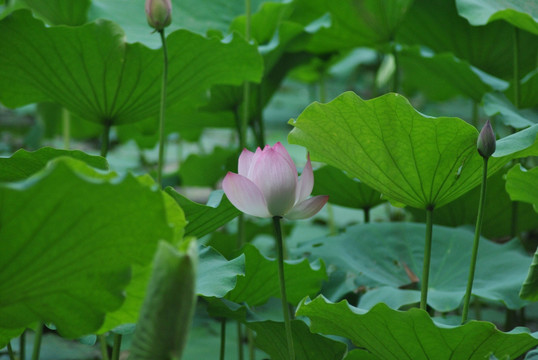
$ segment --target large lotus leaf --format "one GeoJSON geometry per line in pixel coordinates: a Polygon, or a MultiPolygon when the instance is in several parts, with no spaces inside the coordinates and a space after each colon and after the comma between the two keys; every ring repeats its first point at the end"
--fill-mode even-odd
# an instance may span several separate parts
{"type": "Polygon", "coordinates": [[[520,293],[521,297],[530,301],[538,301],[538,249],[534,255],[533,260],[529,269],[527,277],[522,286],[520,293]]]}
{"type": "MultiPolygon", "coordinates": [[[[226,295],[226,299],[238,303],[244,302],[251,306],[261,305],[267,302],[271,297],[280,298],[280,290],[278,276],[277,261],[274,259],[269,259],[262,255],[257,248],[249,244],[244,247],[245,263],[245,275],[237,277],[237,282],[235,288],[226,295]]],[[[311,264],[307,259],[286,261],[284,265],[286,288],[288,302],[295,305],[305,296],[315,294],[320,290],[322,281],[327,278],[324,264],[317,262],[311,264]]]]}
{"type": "Polygon", "coordinates": [[[527,171],[516,165],[508,173],[506,177],[506,190],[509,194],[511,199],[514,201],[520,201],[532,204],[538,213],[538,167],[534,167],[533,169],[527,171]]]}
{"type": "Polygon", "coordinates": [[[341,336],[349,339],[358,347],[366,350],[371,353],[366,359],[400,360],[405,359],[415,360],[422,359],[485,359],[493,355],[499,359],[507,357],[513,359],[530,349],[538,345],[538,339],[521,328],[509,333],[500,332],[493,323],[473,321],[461,326],[451,327],[436,325],[425,311],[414,308],[404,312],[390,309],[384,304],[378,304],[368,312],[351,306],[344,301],[335,304],[329,302],[321,296],[309,302],[302,301],[296,315],[307,316],[312,321],[311,330],[320,333],[341,336]]]}
{"type": "MultiPolygon", "coordinates": [[[[245,3],[240,1],[216,0],[204,2],[193,0],[172,0],[172,24],[166,28],[166,32],[172,32],[178,29],[186,29],[204,35],[210,30],[227,31],[232,20],[245,12],[245,3]]],[[[151,29],[148,25],[144,11],[144,6],[142,2],[119,0],[93,0],[90,8],[89,15],[90,20],[105,18],[109,19],[120,25],[126,31],[128,42],[140,42],[148,46],[156,48],[160,46],[160,39],[155,34],[151,35],[151,29]]],[[[251,7],[253,11],[265,0],[251,0],[251,7]]]]}
{"type": "Polygon", "coordinates": [[[510,126],[516,129],[526,128],[535,124],[538,123],[538,115],[529,110],[518,110],[504,95],[496,93],[488,93],[482,98],[484,112],[489,116],[493,116],[498,115],[503,124],[510,126]]]}
{"type": "Polygon", "coordinates": [[[386,1],[368,0],[364,1],[350,0],[335,1],[327,0],[302,0],[294,2],[296,11],[291,19],[306,26],[306,31],[313,34],[298,44],[298,48],[303,49],[316,53],[321,53],[353,48],[361,46],[374,47],[385,45],[394,39],[395,34],[407,11],[414,0],[390,0],[386,1]]]}
{"type": "MultiPolygon", "coordinates": [[[[520,80],[519,99],[519,104],[520,108],[530,108],[538,106],[538,70],[534,70],[528,74],[520,80]]],[[[510,99],[514,99],[514,88],[513,83],[506,92],[506,94],[510,99]]]]}
{"type": "MultiPolygon", "coordinates": [[[[488,177],[486,201],[484,208],[482,230],[482,236],[492,239],[501,238],[509,238],[511,233],[512,219],[512,202],[508,194],[505,189],[504,173],[499,172],[489,178],[488,177]]],[[[480,193],[480,185],[475,188],[454,201],[440,208],[435,210],[433,220],[434,224],[455,227],[465,225],[474,226],[476,222],[477,211],[480,193]]],[[[527,231],[538,227],[538,217],[533,210],[532,205],[520,202],[517,219],[517,231],[527,231]]],[[[413,215],[414,221],[425,222],[426,218],[426,214],[423,210],[408,208],[407,210],[413,215]]]]}
{"type": "Polygon", "coordinates": [[[199,261],[199,269],[197,281],[197,293],[202,296],[209,297],[223,297],[235,287],[239,276],[244,276],[245,260],[244,254],[232,260],[228,260],[211,247],[205,247],[200,250],[199,261]]]}
{"type": "MultiPolygon", "coordinates": [[[[32,18],[29,12],[23,10],[15,12],[0,22],[0,33],[10,34],[0,45],[0,100],[7,106],[14,107],[38,101],[53,100],[84,119],[100,123],[119,124],[136,122],[158,114],[161,87],[162,55],[159,50],[151,50],[138,43],[128,44],[124,42],[124,33],[117,25],[109,21],[101,20],[77,28],[59,27],[45,28],[42,22],[32,18]]],[[[199,94],[214,84],[239,84],[246,80],[258,81],[262,72],[261,58],[255,47],[236,37],[226,44],[214,38],[208,39],[184,30],[178,30],[167,37],[169,61],[169,80],[167,86],[167,103],[174,106],[199,94]]]]}
{"type": "Polygon", "coordinates": [[[50,163],[46,169],[25,181],[1,185],[0,192],[2,206],[0,236],[3,250],[0,254],[0,320],[0,328],[20,328],[37,321],[54,323],[62,334],[69,337],[79,336],[96,331],[102,324],[106,313],[118,309],[124,300],[123,292],[130,279],[130,267],[148,265],[159,239],[171,241],[176,233],[169,224],[170,215],[162,194],[129,175],[111,180],[110,174],[101,174],[79,161],[67,158],[60,158],[50,163]]]}
{"type": "Polygon", "coordinates": [[[405,89],[412,90],[417,90],[424,93],[430,98],[437,101],[463,95],[472,99],[478,103],[486,93],[494,90],[504,90],[508,87],[508,83],[488,75],[474,67],[470,65],[467,61],[456,58],[453,54],[449,53],[432,54],[431,52],[421,51],[418,47],[410,48],[405,47],[398,54],[403,74],[402,84],[405,89]]]}
{"type": "Polygon", "coordinates": [[[182,162],[179,172],[182,186],[193,186],[214,188],[218,181],[224,177],[229,169],[236,165],[237,161],[237,149],[223,148],[217,145],[210,154],[191,154],[182,162]]]}
{"type": "Polygon", "coordinates": [[[22,3],[31,8],[34,12],[48,23],[52,25],[59,25],[78,26],[83,24],[86,22],[88,10],[91,2],[90,0],[79,0],[75,1],[67,0],[49,0],[45,2],[38,0],[22,0],[22,3]]]}
{"type": "Polygon", "coordinates": [[[97,169],[108,170],[108,165],[105,159],[101,157],[89,155],[81,151],[75,150],[61,150],[48,147],[44,147],[33,152],[21,149],[8,158],[0,158],[0,167],[2,170],[0,173],[0,182],[11,182],[23,180],[34,174],[44,168],[49,161],[55,158],[65,156],[80,160],[97,169]]]}
{"type": "Polygon", "coordinates": [[[468,20],[471,25],[478,26],[484,25],[497,20],[503,20],[508,22],[514,26],[523,29],[538,36],[538,3],[531,1],[505,0],[501,1],[495,0],[456,0],[456,4],[459,14],[468,20]]]}
{"type": "MultiPolygon", "coordinates": [[[[291,325],[296,360],[341,360],[347,350],[347,346],[343,343],[318,334],[312,333],[305,322],[298,320],[292,320],[291,325]]],[[[256,332],[255,345],[267,353],[274,360],[288,360],[289,357],[286,334],[283,322],[267,321],[261,322],[249,322],[245,325],[256,332]]]]}
{"type": "MultiPolygon", "coordinates": [[[[472,65],[487,73],[503,79],[512,79],[513,73],[513,28],[510,24],[498,21],[479,27],[470,25],[468,21],[457,13],[455,1],[437,0],[415,0],[405,17],[397,33],[396,40],[404,44],[424,46],[438,53],[450,52],[459,59],[466,60],[472,65]]],[[[538,42],[535,35],[525,32],[521,32],[519,42],[519,70],[521,74],[526,74],[536,68],[536,60],[538,53],[538,42]]]]}
{"type": "MultiPolygon", "coordinates": [[[[290,142],[304,146],[319,160],[345,171],[395,201],[418,208],[439,207],[450,202],[476,186],[481,180],[483,160],[476,150],[477,129],[460,119],[444,117],[434,118],[425,116],[416,111],[405,98],[397,94],[389,94],[366,101],[351,92],[346,92],[327,104],[312,103],[295,121],[289,121],[294,127],[288,138],[290,142]]],[[[507,157],[499,159],[493,158],[489,160],[489,174],[493,173],[508,161],[507,157]]]]}
{"type": "Polygon", "coordinates": [[[314,176],[315,180],[312,195],[328,195],[330,203],[346,207],[362,209],[370,209],[379,204],[385,201],[381,199],[381,194],[363,183],[349,177],[343,172],[331,166],[325,166],[314,171],[314,176]]]}
{"type": "Polygon", "coordinates": [[[168,360],[172,358],[180,359],[186,343],[196,303],[195,283],[197,268],[197,256],[195,240],[187,244],[188,248],[184,251],[179,251],[164,241],[159,244],[153,263],[152,277],[149,283],[145,300],[140,312],[140,318],[137,323],[129,358],[135,360],[168,360]]]}
{"type": "Polygon", "coordinates": [[[240,211],[235,208],[224,195],[222,191],[213,193],[210,199],[210,204],[206,205],[199,204],[188,199],[170,187],[164,189],[177,203],[184,210],[188,223],[185,229],[185,236],[194,236],[199,238],[210,233],[215,230],[224,225],[239,215],[240,211]]]}
{"type": "MultiPolygon", "coordinates": [[[[411,223],[370,223],[351,227],[343,234],[333,237],[312,240],[298,248],[297,252],[309,254],[312,259],[321,258],[325,263],[342,271],[348,271],[358,276],[355,280],[357,286],[366,285],[372,288],[385,287],[400,289],[416,283],[422,272],[425,224],[411,223]]],[[[466,288],[474,232],[466,229],[456,229],[439,226],[434,226],[428,296],[428,305],[439,311],[450,311],[458,308],[463,298],[466,288]]],[[[527,304],[517,296],[531,260],[529,256],[524,255],[518,240],[503,245],[495,244],[482,237],[480,245],[472,294],[489,300],[503,302],[508,308],[515,309],[527,304]]],[[[362,298],[370,304],[390,300],[397,306],[415,302],[408,294],[414,293],[418,300],[418,290],[402,290],[401,296],[406,298],[390,298],[383,296],[388,292],[367,292],[362,298]]]]}

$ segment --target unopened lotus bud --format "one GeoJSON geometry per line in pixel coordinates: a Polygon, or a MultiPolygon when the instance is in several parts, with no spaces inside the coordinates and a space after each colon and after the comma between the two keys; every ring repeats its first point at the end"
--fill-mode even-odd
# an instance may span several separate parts
{"type": "Polygon", "coordinates": [[[479,135],[477,142],[477,149],[480,155],[486,159],[490,157],[495,151],[496,147],[496,138],[489,120],[488,120],[482,129],[479,135]]]}
{"type": "Polygon", "coordinates": [[[145,7],[147,18],[148,24],[156,30],[161,31],[171,23],[171,13],[172,11],[171,0],[146,0],[145,7]]]}

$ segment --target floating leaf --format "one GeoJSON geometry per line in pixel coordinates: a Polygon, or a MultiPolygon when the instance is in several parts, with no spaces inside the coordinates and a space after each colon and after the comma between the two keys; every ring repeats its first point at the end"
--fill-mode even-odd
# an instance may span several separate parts
{"type": "Polygon", "coordinates": [[[516,165],[507,173],[506,180],[506,190],[509,194],[511,199],[514,201],[522,201],[528,203],[533,204],[535,210],[538,212],[538,167],[534,167],[532,170],[524,171],[520,166],[516,165]]]}
{"type": "MultiPolygon", "coordinates": [[[[237,282],[235,288],[226,295],[226,299],[238,303],[244,302],[251,306],[263,305],[269,298],[273,297],[280,298],[280,287],[278,279],[278,274],[277,263],[275,259],[269,259],[262,255],[254,246],[248,244],[244,247],[245,261],[245,275],[237,277],[237,282]]],[[[301,260],[285,261],[284,268],[287,297],[289,303],[296,304],[305,296],[315,294],[320,290],[322,281],[327,278],[325,268],[322,262],[310,264],[306,258],[301,260]]]]}
{"type": "Polygon", "coordinates": [[[504,333],[495,328],[493,323],[472,321],[462,326],[450,327],[436,325],[425,311],[414,308],[404,312],[390,309],[384,304],[378,304],[368,312],[351,306],[344,301],[335,304],[329,302],[321,296],[309,302],[302,301],[296,315],[307,316],[312,321],[311,330],[315,332],[346,337],[352,341],[357,347],[365,349],[371,353],[366,359],[411,359],[483,359],[493,355],[499,358],[509,357],[513,359],[530,349],[538,345],[538,340],[520,328],[510,333],[504,333]]]}
{"type": "MultiPolygon", "coordinates": [[[[450,202],[476,186],[481,181],[483,161],[476,150],[477,130],[461,119],[444,117],[434,118],[425,116],[416,111],[405,98],[397,94],[389,94],[366,101],[351,92],[346,92],[327,104],[312,103],[295,121],[289,121],[294,127],[288,138],[290,142],[305,146],[319,160],[345,171],[395,201],[418,208],[439,207],[450,202]]],[[[489,173],[492,174],[506,163],[508,158],[489,161],[489,173]]]]}
{"type": "MultiPolygon", "coordinates": [[[[22,10],[14,13],[0,21],[0,33],[11,34],[0,45],[0,100],[10,108],[38,101],[55,101],[85,120],[116,125],[134,122],[158,115],[161,86],[162,54],[157,50],[151,50],[138,43],[125,44],[123,31],[116,24],[102,19],[77,28],[61,27],[45,27],[43,23],[33,18],[28,11],[22,10]],[[72,74],[83,74],[75,78],[72,74]]],[[[167,103],[173,106],[190,100],[215,84],[240,84],[244,81],[258,81],[262,71],[261,58],[255,47],[236,37],[226,44],[214,38],[208,39],[184,30],[180,30],[168,35],[169,74],[167,88],[167,103]]]]}
{"type": "Polygon", "coordinates": [[[381,194],[365,184],[350,178],[343,172],[331,166],[325,166],[314,171],[314,176],[315,180],[312,195],[329,195],[329,202],[338,205],[346,207],[362,209],[369,209],[383,202],[381,198],[381,194]]]}
{"type": "Polygon", "coordinates": [[[37,321],[54,323],[62,335],[69,337],[75,337],[96,331],[102,324],[106,313],[118,309],[124,300],[123,292],[130,279],[130,267],[149,264],[159,239],[173,240],[174,232],[169,223],[169,216],[161,193],[143,184],[129,174],[123,179],[116,178],[110,181],[111,174],[101,174],[79,161],[67,157],[55,160],[44,170],[26,181],[0,185],[0,195],[2,207],[0,214],[0,241],[3,250],[0,254],[0,328],[20,328],[37,321]]]}
{"type": "Polygon", "coordinates": [[[525,30],[538,36],[538,5],[533,2],[524,2],[516,0],[505,0],[501,1],[491,0],[456,0],[456,4],[459,14],[468,20],[470,24],[477,26],[481,26],[497,20],[503,20],[508,22],[514,26],[525,30]]]}
{"type": "Polygon", "coordinates": [[[165,242],[160,242],[153,263],[153,270],[134,336],[129,358],[134,359],[168,360],[172,358],[180,359],[187,339],[196,303],[195,283],[197,262],[196,244],[193,240],[186,252],[182,253],[165,242]]]}
{"type": "Polygon", "coordinates": [[[188,199],[170,187],[164,189],[177,203],[184,210],[188,223],[185,229],[185,236],[194,236],[198,238],[208,234],[227,223],[239,215],[240,211],[235,208],[224,195],[222,191],[214,192],[211,198],[211,205],[205,205],[199,204],[188,199]]]}
{"type": "MultiPolygon", "coordinates": [[[[367,286],[375,289],[368,292],[361,298],[360,307],[388,301],[396,307],[415,302],[415,297],[419,300],[419,290],[402,290],[415,283],[422,271],[425,224],[405,223],[371,223],[349,227],[345,233],[337,236],[313,240],[304,244],[296,250],[300,253],[308,254],[311,259],[320,258],[331,267],[356,274],[355,282],[357,286],[367,286]],[[391,287],[396,291],[376,290],[383,287],[391,287]]],[[[432,249],[428,296],[428,305],[439,311],[450,311],[458,308],[463,298],[466,288],[474,232],[468,230],[434,226],[434,239],[432,249]]],[[[514,241],[500,246],[482,238],[479,250],[473,287],[473,295],[490,300],[501,302],[511,309],[518,309],[527,303],[519,298],[518,293],[531,259],[523,254],[519,241],[514,241]]]]}
{"type": "Polygon", "coordinates": [[[40,149],[32,152],[21,149],[8,158],[0,158],[0,166],[2,169],[0,176],[0,182],[13,182],[25,179],[43,169],[49,161],[58,157],[65,156],[80,160],[93,167],[98,169],[107,170],[109,166],[103,157],[89,155],[81,151],[75,150],[61,150],[48,147],[44,147],[40,149]]]}
{"type": "MultiPolygon", "coordinates": [[[[340,360],[347,350],[347,346],[343,343],[328,338],[321,335],[310,332],[309,328],[303,321],[297,320],[292,320],[291,325],[296,360],[340,360]]],[[[256,336],[255,345],[267,353],[274,360],[288,360],[289,357],[286,334],[283,322],[267,321],[261,322],[249,322],[245,325],[256,332],[256,336]]]]}

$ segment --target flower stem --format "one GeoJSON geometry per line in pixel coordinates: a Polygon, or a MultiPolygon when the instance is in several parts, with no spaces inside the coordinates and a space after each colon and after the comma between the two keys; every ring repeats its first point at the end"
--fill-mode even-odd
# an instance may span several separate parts
{"type": "Polygon", "coordinates": [[[109,150],[110,136],[110,131],[112,123],[113,122],[109,119],[105,119],[104,123],[104,127],[102,137],[101,150],[100,154],[101,156],[106,158],[109,150]]]}
{"type": "Polygon", "coordinates": [[[102,335],[99,335],[99,339],[101,350],[101,355],[103,360],[109,360],[108,349],[107,344],[106,337],[103,333],[102,335]]]}
{"type": "Polygon", "coordinates": [[[223,318],[221,320],[221,324],[220,343],[220,351],[219,360],[223,360],[225,359],[225,355],[226,335],[226,320],[227,319],[223,318]]]}
{"type": "Polygon", "coordinates": [[[287,300],[285,283],[284,268],[284,260],[283,241],[281,227],[280,222],[281,216],[274,216],[273,221],[275,230],[277,246],[278,270],[279,279],[283,314],[284,314],[284,319],[287,341],[289,357],[289,360],[294,360],[295,356],[292,333],[291,326],[291,322],[290,313],[287,300]]]}
{"type": "Polygon", "coordinates": [[[364,217],[364,223],[369,223],[370,221],[370,208],[368,207],[364,208],[363,207],[364,217]]]}
{"type": "Polygon", "coordinates": [[[394,72],[392,88],[392,91],[396,94],[399,90],[400,85],[400,81],[399,66],[400,68],[399,62],[399,58],[398,53],[397,46],[395,42],[393,42],[392,47],[392,53],[394,60],[395,67],[394,72]]]}
{"type": "Polygon", "coordinates": [[[164,159],[165,131],[165,118],[166,96],[166,89],[168,69],[168,58],[167,51],[165,34],[164,29],[159,31],[160,36],[162,45],[163,55],[163,72],[161,92],[160,116],[159,123],[159,149],[157,175],[157,183],[162,187],[162,174],[164,159]]]}
{"type": "Polygon", "coordinates": [[[237,324],[237,330],[238,350],[238,358],[239,360],[243,360],[244,359],[243,342],[243,332],[242,323],[238,321],[237,324]]]}
{"type": "Polygon", "coordinates": [[[10,342],[8,342],[7,347],[7,349],[10,360],[16,360],[15,355],[14,353],[10,342]]]}
{"type": "Polygon", "coordinates": [[[429,206],[426,211],[426,231],[425,238],[424,257],[422,277],[421,286],[421,294],[420,309],[427,311],[427,302],[428,288],[429,276],[431,253],[432,242],[433,216],[433,206],[429,206]]]}
{"type": "Polygon", "coordinates": [[[122,339],[122,335],[120,334],[114,334],[114,340],[112,353],[111,360],[119,360],[120,356],[121,345],[122,339]]]}
{"type": "Polygon", "coordinates": [[[62,134],[64,147],[67,151],[70,147],[70,115],[69,111],[65,108],[62,108],[62,134]]]}
{"type": "Polygon", "coordinates": [[[21,360],[25,360],[25,356],[26,338],[26,330],[20,335],[19,342],[19,357],[21,360]]]}
{"type": "Polygon", "coordinates": [[[32,355],[31,359],[34,360],[38,360],[39,358],[41,343],[43,331],[43,324],[39,323],[36,330],[34,339],[34,343],[32,355]]]}
{"type": "Polygon", "coordinates": [[[483,175],[481,187],[478,211],[475,229],[475,232],[471,260],[469,274],[466,291],[464,299],[464,303],[462,315],[462,324],[466,322],[468,317],[469,305],[471,296],[478,251],[479,241],[481,230],[482,224],[483,212],[485,201],[486,196],[487,174],[487,169],[488,159],[489,158],[485,157],[483,167],[483,175]]]}
{"type": "Polygon", "coordinates": [[[253,331],[249,328],[247,328],[247,334],[249,353],[249,360],[255,360],[255,355],[254,336],[253,331]]]}

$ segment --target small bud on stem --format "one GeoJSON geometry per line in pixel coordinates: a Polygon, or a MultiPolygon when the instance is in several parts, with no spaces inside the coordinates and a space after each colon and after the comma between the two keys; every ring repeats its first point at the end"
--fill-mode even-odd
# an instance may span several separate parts
{"type": "Polygon", "coordinates": [[[148,24],[152,27],[157,31],[162,31],[166,27],[170,25],[171,21],[171,15],[172,9],[171,0],[146,0],[145,7],[147,18],[148,24]]]}
{"type": "Polygon", "coordinates": [[[482,129],[479,135],[477,142],[477,149],[480,155],[485,158],[489,158],[495,151],[496,147],[496,138],[489,120],[488,120],[482,129]]]}

